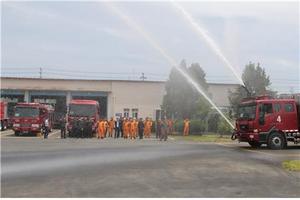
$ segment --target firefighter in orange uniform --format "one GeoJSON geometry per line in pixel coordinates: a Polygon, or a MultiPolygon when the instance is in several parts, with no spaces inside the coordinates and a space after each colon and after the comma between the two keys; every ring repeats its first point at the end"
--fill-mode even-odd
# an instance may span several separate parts
{"type": "Polygon", "coordinates": [[[183,136],[188,136],[189,135],[190,123],[189,119],[186,118],[184,121],[184,129],[183,136]]]}
{"type": "Polygon", "coordinates": [[[115,124],[115,119],[114,121],[113,116],[108,123],[108,127],[109,129],[108,128],[109,133],[109,137],[112,137],[115,124]]]}
{"type": "Polygon", "coordinates": [[[136,136],[135,131],[135,122],[132,118],[130,121],[130,139],[135,139],[135,134],[136,136]]]}
{"type": "Polygon", "coordinates": [[[152,131],[153,122],[152,118],[150,118],[149,123],[149,136],[148,137],[150,138],[152,131]]]}
{"type": "Polygon", "coordinates": [[[126,128],[126,122],[127,118],[123,118],[122,124],[123,134],[123,138],[125,139],[127,135],[126,128]]]}
{"type": "Polygon", "coordinates": [[[126,126],[127,133],[126,134],[126,138],[130,138],[131,136],[131,119],[127,119],[125,126],[126,126]]]}
{"type": "Polygon", "coordinates": [[[134,121],[134,126],[135,138],[139,137],[138,136],[138,121],[136,118],[134,121]]]}
{"type": "Polygon", "coordinates": [[[104,137],[107,137],[108,127],[109,127],[107,119],[105,118],[103,121],[104,133],[104,137]]]}
{"type": "Polygon", "coordinates": [[[145,126],[144,131],[145,138],[150,138],[151,132],[152,123],[149,118],[146,118],[145,122],[145,126]]]}
{"type": "Polygon", "coordinates": [[[147,122],[148,124],[148,119],[147,116],[144,122],[144,137],[147,138],[148,134],[148,127],[147,122]]]}
{"type": "Polygon", "coordinates": [[[97,130],[98,134],[98,139],[101,139],[99,138],[103,139],[104,137],[104,130],[105,132],[104,126],[104,122],[101,118],[98,123],[98,132],[97,130]]]}
{"type": "Polygon", "coordinates": [[[127,117],[124,121],[124,127],[123,125],[124,131],[124,139],[127,139],[128,137],[129,132],[128,125],[128,120],[127,117]]]}

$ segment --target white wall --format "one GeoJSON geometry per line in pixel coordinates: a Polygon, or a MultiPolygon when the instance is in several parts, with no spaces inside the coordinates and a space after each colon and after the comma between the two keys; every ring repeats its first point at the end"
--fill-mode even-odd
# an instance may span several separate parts
{"type": "Polygon", "coordinates": [[[145,118],[146,117],[150,117],[155,118],[155,109],[160,109],[160,107],[164,93],[164,82],[143,82],[141,81],[137,82],[117,81],[113,81],[112,84],[112,91],[114,102],[114,113],[123,113],[125,108],[130,108],[130,117],[132,114],[131,109],[137,108],[139,117],[145,118]]]}

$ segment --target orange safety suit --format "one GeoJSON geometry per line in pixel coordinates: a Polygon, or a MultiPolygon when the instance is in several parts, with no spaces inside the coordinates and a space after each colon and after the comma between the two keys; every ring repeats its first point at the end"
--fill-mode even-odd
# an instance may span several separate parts
{"type": "Polygon", "coordinates": [[[123,138],[126,138],[127,134],[126,129],[127,131],[126,126],[126,121],[128,120],[124,119],[122,124],[123,134],[123,138]]]}
{"type": "Polygon", "coordinates": [[[98,124],[98,140],[99,138],[103,139],[105,134],[105,121],[99,121],[98,124]]]}
{"type": "Polygon", "coordinates": [[[130,137],[131,139],[135,139],[136,138],[135,127],[135,121],[133,120],[131,121],[130,122],[130,137]]]}
{"type": "Polygon", "coordinates": [[[128,126],[128,120],[125,120],[123,125],[123,129],[124,133],[123,132],[124,138],[128,138],[129,131],[128,126]]]}
{"type": "Polygon", "coordinates": [[[151,129],[152,123],[150,120],[146,120],[145,123],[144,128],[145,126],[144,131],[145,138],[150,138],[151,133],[151,129]]]}
{"type": "Polygon", "coordinates": [[[127,132],[126,130],[126,138],[130,138],[131,136],[131,123],[128,119],[125,125],[126,127],[127,132]]]}
{"type": "Polygon", "coordinates": [[[187,119],[185,119],[184,122],[184,129],[183,134],[184,136],[188,136],[189,135],[190,121],[187,119]]]}
{"type": "Polygon", "coordinates": [[[112,137],[113,132],[115,124],[115,122],[113,118],[109,121],[108,125],[109,127],[108,132],[109,130],[109,137],[112,137]]]}

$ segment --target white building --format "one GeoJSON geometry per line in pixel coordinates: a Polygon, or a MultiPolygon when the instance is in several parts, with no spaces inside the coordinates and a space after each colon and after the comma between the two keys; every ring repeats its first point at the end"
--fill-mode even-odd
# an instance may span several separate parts
{"type": "MultiPolygon", "coordinates": [[[[1,98],[13,102],[42,102],[54,104],[58,110],[65,110],[68,103],[72,99],[92,99],[99,100],[103,116],[108,118],[112,116],[121,115],[135,116],[144,118],[148,116],[149,117],[155,118],[156,111],[161,109],[160,108],[165,90],[165,82],[159,81],[150,81],[96,80],[55,79],[23,78],[15,78],[1,77],[1,98]]],[[[228,94],[228,90],[233,90],[238,86],[235,84],[217,84],[211,83],[209,86],[209,92],[216,105],[220,107],[229,107],[228,94]]]]}

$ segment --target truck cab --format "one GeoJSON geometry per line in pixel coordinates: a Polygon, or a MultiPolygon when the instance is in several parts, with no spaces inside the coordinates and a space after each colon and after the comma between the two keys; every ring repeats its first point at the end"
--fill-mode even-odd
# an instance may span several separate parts
{"type": "Polygon", "coordinates": [[[68,125],[67,124],[68,133],[69,137],[73,137],[75,136],[74,129],[77,123],[80,124],[79,122],[83,122],[90,121],[92,124],[92,132],[95,133],[97,128],[97,122],[99,121],[100,117],[100,107],[98,102],[93,100],[71,100],[68,107],[68,119],[67,117],[68,125]]]}
{"type": "Polygon", "coordinates": [[[296,99],[274,99],[270,97],[264,96],[250,99],[244,99],[239,106],[238,113],[238,117],[236,121],[236,129],[234,134],[237,139],[241,142],[247,142],[253,147],[258,147],[266,143],[268,147],[272,149],[282,149],[286,147],[288,142],[300,143],[299,122],[299,105],[296,99]]]}
{"type": "Polygon", "coordinates": [[[12,119],[13,123],[13,127],[12,128],[14,131],[16,136],[27,134],[33,134],[38,135],[36,134],[41,132],[41,128],[46,119],[48,119],[49,123],[49,129],[51,130],[52,127],[53,113],[54,110],[50,106],[37,103],[18,103],[15,107],[14,116],[12,119]]]}

